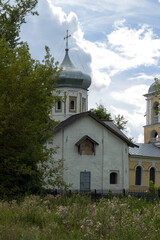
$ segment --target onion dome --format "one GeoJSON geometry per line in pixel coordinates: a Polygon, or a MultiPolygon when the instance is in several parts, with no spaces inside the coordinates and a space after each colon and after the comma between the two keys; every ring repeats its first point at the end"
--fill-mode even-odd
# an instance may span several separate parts
{"type": "Polygon", "coordinates": [[[89,75],[82,72],[75,67],[71,61],[69,57],[68,50],[68,48],[67,47],[65,56],[60,66],[61,68],[62,66],[62,71],[60,72],[60,76],[58,81],[56,87],[66,87],[81,88],[87,90],[91,84],[91,78],[89,75]]]}
{"type": "MultiPolygon", "coordinates": [[[[155,81],[149,88],[148,93],[152,93],[156,91],[157,90],[156,87],[155,81]]],[[[158,80],[159,85],[160,84],[160,80],[158,80]]]]}

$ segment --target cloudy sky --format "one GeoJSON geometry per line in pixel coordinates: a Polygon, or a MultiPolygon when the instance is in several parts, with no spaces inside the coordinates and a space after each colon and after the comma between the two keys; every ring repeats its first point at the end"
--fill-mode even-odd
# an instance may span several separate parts
{"type": "Polygon", "coordinates": [[[41,60],[45,53],[44,49],[45,45],[49,46],[52,54],[56,61],[62,62],[65,52],[65,43],[64,39],[67,28],[72,36],[69,40],[69,51],[70,57],[75,66],[81,70],[91,75],[92,79],[92,84],[89,90],[89,108],[96,107],[97,104],[103,104],[113,117],[118,114],[123,115],[128,122],[127,135],[134,138],[134,141],[143,142],[143,127],[145,124],[145,113],[146,103],[143,94],[147,93],[149,87],[153,82],[155,77],[160,77],[160,0],[100,0],[96,1],[86,0],[39,0],[38,8],[39,16],[27,17],[27,23],[22,27],[21,36],[23,40],[28,42],[33,59],[34,58],[41,60]]]}

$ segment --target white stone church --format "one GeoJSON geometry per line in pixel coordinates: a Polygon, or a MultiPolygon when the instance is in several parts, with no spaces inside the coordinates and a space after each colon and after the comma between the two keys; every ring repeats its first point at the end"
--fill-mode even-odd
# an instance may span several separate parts
{"type": "Polygon", "coordinates": [[[56,159],[63,159],[65,170],[63,173],[63,179],[68,184],[72,184],[71,190],[86,191],[96,191],[106,193],[110,188],[113,192],[136,188],[148,188],[149,183],[152,179],[156,186],[160,187],[160,115],[157,110],[158,108],[159,98],[154,95],[156,85],[152,84],[149,89],[148,93],[144,95],[147,101],[146,120],[146,126],[144,126],[144,143],[138,144],[133,143],[116,127],[112,121],[102,121],[92,115],[88,110],[88,89],[91,84],[91,79],[89,75],[80,71],[74,66],[69,57],[68,40],[68,33],[67,31],[65,57],[61,64],[62,70],[56,87],[64,101],[58,101],[51,111],[51,118],[60,122],[55,128],[53,132],[54,136],[52,144],[52,147],[58,146],[57,154],[53,156],[56,159]]]}
{"type": "Polygon", "coordinates": [[[93,116],[88,110],[88,89],[91,84],[91,80],[90,76],[78,70],[71,61],[68,53],[69,51],[67,45],[64,59],[61,65],[63,69],[56,87],[60,92],[60,96],[64,97],[64,101],[57,102],[55,107],[52,110],[52,119],[58,120],[61,122],[55,127],[54,131],[53,146],[59,146],[57,153],[53,158],[60,159],[64,159],[64,165],[67,170],[64,171],[63,176],[65,182],[72,185],[71,189],[81,191],[90,191],[95,190],[102,192],[108,191],[110,189],[113,191],[125,189],[128,189],[129,185],[129,174],[128,161],[129,147],[133,148],[138,146],[133,143],[116,127],[112,121],[102,121],[93,116]]]}

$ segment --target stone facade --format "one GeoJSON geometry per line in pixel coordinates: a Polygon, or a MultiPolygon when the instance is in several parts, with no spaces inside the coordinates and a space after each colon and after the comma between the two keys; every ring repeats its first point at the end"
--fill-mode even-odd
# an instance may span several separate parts
{"type": "Polygon", "coordinates": [[[78,88],[68,87],[65,87],[61,88],[55,88],[60,92],[59,96],[62,97],[63,101],[61,101],[61,107],[60,105],[59,107],[57,102],[55,106],[53,106],[51,113],[51,118],[57,121],[62,121],[75,114],[88,111],[88,91],[84,89],[78,88]]]}
{"type": "Polygon", "coordinates": [[[71,189],[76,190],[82,190],[82,179],[81,175],[84,173],[89,176],[88,180],[83,180],[88,182],[88,190],[95,190],[103,192],[107,191],[110,189],[113,191],[125,189],[128,189],[128,145],[134,146],[116,127],[116,132],[114,124],[112,129],[101,121],[97,120],[88,113],[83,114],[75,115],[73,121],[71,121],[72,117],[60,123],[55,130],[54,135],[53,145],[58,145],[59,147],[57,153],[54,157],[58,159],[64,159],[64,164],[66,169],[64,173],[63,177],[66,183],[72,184],[71,189]],[[83,140],[82,145],[82,152],[79,151],[77,142],[79,142],[86,134],[90,139],[83,140]],[[87,145],[83,146],[87,141],[87,145]]]}

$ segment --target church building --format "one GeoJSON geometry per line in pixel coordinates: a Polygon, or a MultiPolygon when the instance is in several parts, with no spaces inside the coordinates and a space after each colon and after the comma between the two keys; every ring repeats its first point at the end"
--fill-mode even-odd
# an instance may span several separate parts
{"type": "Polygon", "coordinates": [[[144,143],[138,144],[139,148],[130,148],[129,153],[129,187],[132,188],[143,189],[148,188],[150,180],[158,187],[160,187],[160,114],[158,113],[159,99],[156,95],[156,88],[154,82],[149,88],[148,93],[144,95],[146,99],[146,124],[144,127],[144,143]]]}
{"type": "Polygon", "coordinates": [[[63,68],[60,74],[60,78],[57,83],[56,89],[61,91],[59,95],[63,97],[64,101],[60,101],[53,107],[51,115],[53,119],[60,121],[60,122],[55,128],[53,132],[54,137],[53,140],[53,146],[58,146],[57,154],[53,156],[56,159],[63,159],[65,170],[62,177],[67,184],[72,184],[71,189],[81,191],[89,191],[96,190],[104,193],[110,189],[113,191],[121,191],[129,188],[129,172],[128,161],[129,147],[134,148],[139,147],[133,143],[116,127],[112,121],[102,121],[92,115],[88,110],[88,89],[91,84],[91,80],[90,76],[80,71],[74,66],[69,57],[68,40],[68,33],[67,31],[65,56],[61,66],[63,68]]]}

